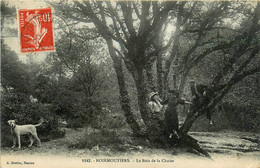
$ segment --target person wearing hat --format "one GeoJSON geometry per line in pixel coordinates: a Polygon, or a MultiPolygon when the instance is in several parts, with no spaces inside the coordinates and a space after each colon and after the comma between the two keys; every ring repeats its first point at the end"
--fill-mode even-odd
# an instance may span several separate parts
{"type": "Polygon", "coordinates": [[[163,107],[163,105],[161,103],[162,101],[159,96],[157,92],[152,92],[149,94],[149,98],[148,107],[149,108],[151,112],[161,112],[161,111],[163,107]]]}
{"type": "Polygon", "coordinates": [[[157,92],[152,92],[148,95],[149,101],[147,105],[149,109],[150,114],[149,114],[151,118],[150,117],[149,135],[151,136],[149,136],[153,142],[162,142],[163,140],[163,126],[164,122],[163,117],[163,105],[164,103],[160,98],[157,92]]]}

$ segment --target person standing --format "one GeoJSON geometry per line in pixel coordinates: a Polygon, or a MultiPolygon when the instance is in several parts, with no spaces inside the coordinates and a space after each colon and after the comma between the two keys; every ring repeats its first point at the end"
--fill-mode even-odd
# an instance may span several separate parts
{"type": "Polygon", "coordinates": [[[177,106],[180,104],[190,104],[192,103],[184,99],[179,98],[179,92],[176,90],[171,90],[170,92],[169,90],[168,102],[168,106],[165,111],[165,130],[166,134],[169,138],[173,138],[174,137],[178,139],[179,137],[179,123],[177,110],[177,106]]]}

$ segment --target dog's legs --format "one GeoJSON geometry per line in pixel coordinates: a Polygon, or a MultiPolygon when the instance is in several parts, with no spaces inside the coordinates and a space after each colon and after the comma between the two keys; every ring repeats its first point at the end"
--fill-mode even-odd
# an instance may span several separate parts
{"type": "Polygon", "coordinates": [[[41,146],[41,142],[37,135],[37,133],[33,133],[32,135],[36,138],[38,142],[38,146],[41,146]]]}
{"type": "Polygon", "coordinates": [[[21,143],[20,138],[20,134],[17,135],[18,141],[18,148],[21,149],[21,143]]]}
{"type": "Polygon", "coordinates": [[[13,146],[10,148],[14,148],[16,145],[16,136],[13,136],[13,146]]]}
{"type": "Polygon", "coordinates": [[[34,140],[31,134],[29,134],[30,141],[30,145],[27,147],[31,147],[34,141],[34,140]]]}

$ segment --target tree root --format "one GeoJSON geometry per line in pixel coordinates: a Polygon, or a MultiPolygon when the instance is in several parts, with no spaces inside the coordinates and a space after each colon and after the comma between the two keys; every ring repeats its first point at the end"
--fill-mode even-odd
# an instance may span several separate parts
{"type": "Polygon", "coordinates": [[[186,146],[190,147],[195,150],[199,153],[203,155],[209,159],[213,160],[209,153],[205,150],[202,148],[201,147],[198,143],[198,140],[197,140],[189,135],[187,134],[183,135],[181,135],[179,140],[179,144],[182,144],[186,146]]]}

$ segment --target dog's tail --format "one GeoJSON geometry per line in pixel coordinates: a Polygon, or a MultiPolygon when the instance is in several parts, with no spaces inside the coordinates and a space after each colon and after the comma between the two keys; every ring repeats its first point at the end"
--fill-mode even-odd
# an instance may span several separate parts
{"type": "Polygon", "coordinates": [[[33,125],[36,127],[42,125],[42,124],[44,121],[42,117],[39,122],[39,124],[33,125]]]}

